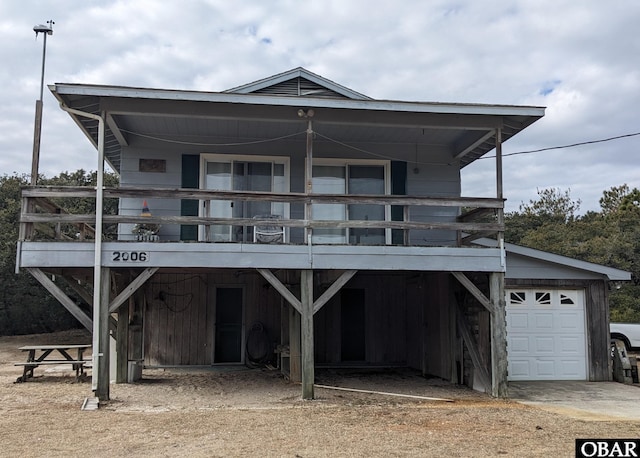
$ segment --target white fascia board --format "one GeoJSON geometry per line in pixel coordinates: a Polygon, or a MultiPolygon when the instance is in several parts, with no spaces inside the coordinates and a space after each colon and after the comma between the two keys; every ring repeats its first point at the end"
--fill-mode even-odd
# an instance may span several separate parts
{"type": "Polygon", "coordinates": [[[133,98],[198,102],[225,103],[261,105],[286,106],[308,108],[325,108],[380,111],[474,115],[519,116],[544,117],[545,107],[525,106],[445,103],[431,102],[407,102],[403,101],[336,99],[290,96],[189,91],[111,86],[82,85],[57,83],[49,87],[53,94],[83,96],[133,98]]]}

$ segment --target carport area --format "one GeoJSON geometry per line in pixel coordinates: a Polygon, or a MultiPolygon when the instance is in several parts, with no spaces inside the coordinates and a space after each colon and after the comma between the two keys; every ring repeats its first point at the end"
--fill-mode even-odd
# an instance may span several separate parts
{"type": "Polygon", "coordinates": [[[555,381],[520,381],[509,383],[509,396],[513,400],[549,411],[580,419],[609,421],[618,419],[640,421],[640,385],[627,385],[615,382],[555,381]]]}

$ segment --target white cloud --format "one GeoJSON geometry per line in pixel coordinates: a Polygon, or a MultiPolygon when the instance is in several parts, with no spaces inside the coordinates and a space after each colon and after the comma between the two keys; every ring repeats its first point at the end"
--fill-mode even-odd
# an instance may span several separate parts
{"type": "MultiPolygon", "coordinates": [[[[52,18],[56,23],[47,48],[46,83],[71,82],[220,91],[301,66],[367,95],[384,99],[515,104],[547,106],[547,116],[505,144],[505,153],[562,145],[640,131],[636,120],[640,103],[640,70],[635,61],[640,52],[640,3],[633,0],[601,1],[548,0],[511,2],[459,0],[376,2],[362,0],[298,1],[292,0],[231,2],[219,0],[187,0],[182,2],[93,0],[44,2],[27,0],[0,3],[0,49],[3,102],[0,106],[0,173],[29,172],[34,104],[39,91],[42,36],[35,41],[32,26],[52,18]]],[[[573,197],[583,199],[583,210],[594,209],[603,190],[625,183],[640,188],[640,136],[601,144],[505,158],[505,192],[512,206],[536,197],[536,189],[553,186],[571,190],[573,197]]],[[[45,92],[41,170],[50,175],[77,168],[96,169],[95,151],[70,119],[58,109],[52,96],[45,92]]],[[[487,158],[463,171],[464,192],[476,195],[495,192],[492,161],[487,158]]]]}

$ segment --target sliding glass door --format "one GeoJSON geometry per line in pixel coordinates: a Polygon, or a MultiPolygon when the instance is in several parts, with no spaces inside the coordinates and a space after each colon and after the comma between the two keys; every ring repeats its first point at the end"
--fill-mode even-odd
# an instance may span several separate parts
{"type": "MultiPolygon", "coordinates": [[[[227,157],[215,155],[205,155],[203,159],[204,176],[202,182],[205,189],[225,191],[252,191],[275,192],[288,192],[288,161],[284,158],[270,158],[239,156],[234,156],[233,160],[227,157]]],[[[202,203],[201,211],[204,216],[220,218],[252,218],[257,217],[288,218],[288,205],[276,202],[209,200],[202,203]]],[[[247,242],[253,240],[253,226],[215,225],[201,229],[200,240],[228,242],[229,241],[247,242]]]]}
{"type": "MultiPolygon", "coordinates": [[[[351,194],[384,195],[389,193],[389,167],[388,163],[380,161],[374,163],[368,162],[342,162],[318,159],[313,167],[313,192],[325,194],[351,194]]],[[[389,218],[389,207],[382,205],[356,204],[313,204],[312,211],[314,220],[326,220],[383,221],[389,218]]],[[[389,231],[384,229],[376,229],[360,228],[356,226],[348,229],[314,229],[313,234],[313,242],[320,244],[356,244],[379,245],[388,243],[389,231]]]]}

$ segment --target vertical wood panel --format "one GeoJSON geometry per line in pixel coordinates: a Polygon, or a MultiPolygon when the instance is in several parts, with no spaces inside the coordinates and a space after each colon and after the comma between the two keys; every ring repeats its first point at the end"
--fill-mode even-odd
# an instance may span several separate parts
{"type": "Polygon", "coordinates": [[[408,280],[406,289],[407,291],[406,305],[407,303],[406,320],[406,346],[407,344],[406,356],[407,366],[417,369],[422,370],[422,356],[423,352],[422,337],[422,324],[423,320],[422,313],[422,305],[424,302],[422,294],[423,289],[421,283],[421,278],[417,279],[408,280]]]}

